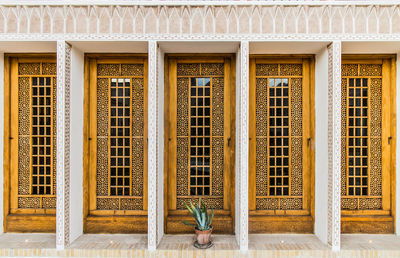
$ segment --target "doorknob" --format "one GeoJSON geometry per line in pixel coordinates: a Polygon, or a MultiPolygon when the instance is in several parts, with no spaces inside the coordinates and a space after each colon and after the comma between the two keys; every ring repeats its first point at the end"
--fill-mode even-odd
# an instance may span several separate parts
{"type": "Polygon", "coordinates": [[[229,136],[228,141],[228,147],[230,147],[231,139],[229,136]]]}
{"type": "Polygon", "coordinates": [[[390,135],[388,138],[388,144],[390,144],[392,139],[392,137],[390,135]]]}
{"type": "Polygon", "coordinates": [[[308,139],[307,137],[307,146],[310,146],[311,140],[310,136],[308,139]]]}

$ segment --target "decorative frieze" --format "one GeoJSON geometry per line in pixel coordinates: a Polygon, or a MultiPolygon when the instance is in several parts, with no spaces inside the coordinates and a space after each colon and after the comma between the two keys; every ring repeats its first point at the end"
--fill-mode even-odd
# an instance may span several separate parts
{"type": "Polygon", "coordinates": [[[33,34],[37,33],[54,34],[148,34],[171,34],[176,35],[187,34],[305,34],[385,34],[400,33],[400,5],[372,5],[367,3],[363,5],[268,5],[253,5],[249,3],[240,5],[206,5],[201,6],[189,5],[152,5],[144,6],[100,5],[82,6],[74,5],[54,6],[42,5],[32,6],[24,5],[0,7],[0,33],[24,33],[33,34]]]}

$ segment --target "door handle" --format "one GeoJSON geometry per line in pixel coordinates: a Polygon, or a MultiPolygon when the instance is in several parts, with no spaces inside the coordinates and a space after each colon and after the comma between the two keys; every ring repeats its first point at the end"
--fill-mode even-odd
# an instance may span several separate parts
{"type": "Polygon", "coordinates": [[[388,138],[388,144],[391,144],[392,137],[390,135],[388,138]]]}
{"type": "Polygon", "coordinates": [[[228,143],[228,147],[230,147],[231,139],[229,136],[228,141],[227,145],[228,143]]]}
{"type": "Polygon", "coordinates": [[[307,138],[307,146],[310,146],[311,142],[311,138],[309,138],[311,137],[307,138]]]}

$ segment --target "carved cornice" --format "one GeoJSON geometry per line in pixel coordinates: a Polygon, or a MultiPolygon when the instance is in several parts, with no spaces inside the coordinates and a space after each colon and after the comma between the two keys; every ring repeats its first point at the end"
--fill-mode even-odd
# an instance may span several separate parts
{"type": "Polygon", "coordinates": [[[208,39],[211,35],[214,40],[249,40],[263,40],[267,38],[295,38],[315,40],[340,40],[364,40],[368,37],[378,40],[396,39],[400,37],[400,5],[392,3],[385,5],[364,2],[359,6],[356,1],[350,5],[339,4],[332,5],[328,4],[292,5],[298,1],[294,1],[290,6],[276,1],[274,5],[261,5],[265,2],[238,1],[236,5],[182,5],[178,1],[174,6],[164,5],[112,5],[113,1],[107,1],[107,5],[66,5],[56,6],[44,5],[32,6],[28,5],[8,6],[4,5],[0,6],[0,33],[8,39],[18,38],[18,34],[23,38],[32,37],[45,39],[87,40],[100,38],[150,40],[197,39],[208,39]]]}

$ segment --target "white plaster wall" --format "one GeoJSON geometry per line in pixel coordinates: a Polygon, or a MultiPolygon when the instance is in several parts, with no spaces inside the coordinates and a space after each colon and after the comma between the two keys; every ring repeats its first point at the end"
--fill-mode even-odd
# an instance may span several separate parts
{"type": "Polygon", "coordinates": [[[70,241],[71,243],[83,233],[83,204],[82,200],[83,196],[83,114],[84,104],[83,106],[84,98],[84,53],[77,48],[73,46],[71,53],[71,86],[70,90],[71,95],[70,120],[70,170],[70,241]]]}
{"type": "Polygon", "coordinates": [[[3,156],[4,142],[4,53],[0,53],[0,234],[2,234],[4,229],[3,224],[4,226],[4,209],[3,205],[4,191],[4,181],[3,160],[4,154],[3,156]]]}
{"type": "Polygon", "coordinates": [[[326,47],[316,54],[315,77],[315,146],[315,208],[315,223],[314,230],[316,235],[323,243],[327,244],[328,238],[328,206],[327,202],[328,198],[328,51],[326,47]]]}
{"type": "Polygon", "coordinates": [[[157,76],[158,98],[158,103],[157,111],[158,115],[157,124],[158,129],[157,140],[157,163],[158,161],[157,170],[157,221],[157,244],[159,244],[164,234],[164,175],[164,116],[164,52],[162,48],[158,47],[157,56],[158,60],[157,65],[157,76]]]}
{"type": "Polygon", "coordinates": [[[400,88],[399,90],[400,82],[400,52],[397,53],[396,67],[397,71],[396,80],[396,115],[397,113],[396,121],[397,125],[396,126],[397,131],[396,136],[396,173],[395,171],[396,177],[396,191],[395,210],[396,214],[395,221],[395,233],[396,235],[400,235],[400,214],[399,210],[400,206],[400,168],[399,170],[400,162],[400,150],[399,146],[400,138],[400,120],[399,116],[400,112],[400,88]]]}

